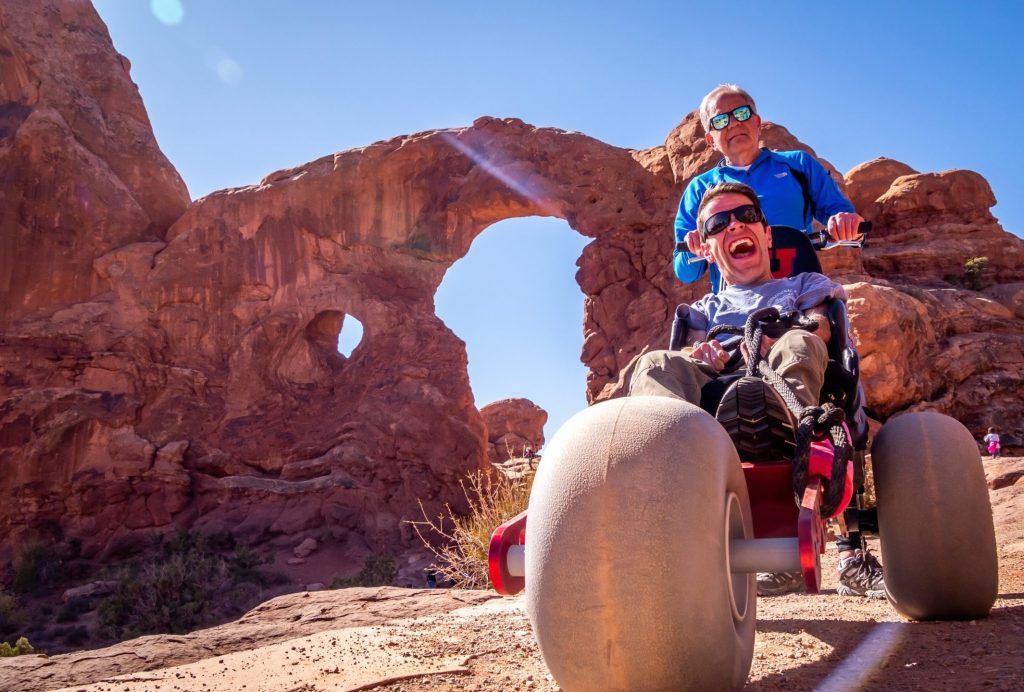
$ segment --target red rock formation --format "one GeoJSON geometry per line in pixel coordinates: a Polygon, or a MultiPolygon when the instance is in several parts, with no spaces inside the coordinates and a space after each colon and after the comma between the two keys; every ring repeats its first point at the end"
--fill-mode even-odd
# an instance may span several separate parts
{"type": "Polygon", "coordinates": [[[185,185],[157,147],[139,93],[129,76],[129,62],[114,51],[104,26],[89,3],[80,2],[55,3],[4,3],[0,10],[0,200],[0,243],[4,249],[0,261],[5,300],[0,301],[0,328],[20,318],[89,299],[110,289],[109,284],[93,271],[92,262],[102,254],[132,242],[159,239],[190,201],[185,185]]]}
{"type": "Polygon", "coordinates": [[[549,415],[541,408],[527,399],[517,398],[497,401],[481,407],[480,412],[483,417],[488,436],[488,460],[492,463],[500,463],[514,457],[523,457],[528,447],[536,451],[543,446],[545,441],[543,428],[549,415]]]}
{"type": "Polygon", "coordinates": [[[884,157],[880,157],[873,160],[860,164],[852,169],[844,176],[845,190],[855,208],[861,212],[865,213],[877,199],[887,192],[892,184],[898,177],[917,174],[919,172],[901,162],[884,157]]]}
{"type": "MultiPolygon", "coordinates": [[[[470,127],[415,134],[336,154],[266,177],[259,185],[215,193],[190,205],[182,182],[158,150],[124,59],[117,55],[96,13],[82,1],[0,6],[0,297],[0,566],[32,538],[77,543],[86,557],[129,550],[152,531],[191,526],[293,545],[306,536],[391,548],[414,542],[402,520],[461,502],[458,477],[486,464],[486,424],[472,402],[463,343],[434,315],[433,296],[446,270],[491,223],[516,216],[555,215],[589,238],[576,276],[586,296],[583,355],[592,401],[637,352],[665,344],[672,308],[706,289],[678,284],[669,269],[672,219],[683,184],[714,162],[693,113],[657,148],[628,152],[577,133],[534,127],[513,119],[481,118],[470,127]],[[364,338],[348,359],[336,352],[336,338],[349,314],[363,323],[364,338]]],[[[829,271],[851,283],[851,314],[861,339],[868,399],[879,416],[922,405],[949,411],[976,429],[996,423],[1009,446],[1019,443],[1024,417],[1014,404],[1024,375],[1023,242],[1002,230],[988,211],[995,200],[983,178],[967,171],[901,175],[900,165],[872,163],[846,182],[877,228],[866,252],[838,251],[823,258],[829,271]],[[962,274],[964,260],[988,255],[985,294],[948,283],[962,274]]],[[[773,147],[804,147],[780,126],[768,126],[764,140],[773,147]]]]}

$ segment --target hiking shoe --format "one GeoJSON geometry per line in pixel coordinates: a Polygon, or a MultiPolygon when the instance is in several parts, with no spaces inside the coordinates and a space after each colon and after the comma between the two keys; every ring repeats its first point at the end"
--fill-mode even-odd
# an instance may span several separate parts
{"type": "Polygon", "coordinates": [[[731,385],[723,395],[715,416],[730,436],[742,461],[758,461],[791,460],[795,453],[795,421],[782,396],[770,385],[762,379],[754,377],[742,377],[731,385]]]}
{"type": "Polygon", "coordinates": [[[771,596],[797,592],[805,590],[805,582],[801,572],[779,572],[777,573],[758,573],[756,578],[757,586],[757,595],[762,596],[771,596]]]}
{"type": "Polygon", "coordinates": [[[857,550],[853,556],[841,560],[839,564],[839,571],[840,583],[836,589],[840,596],[858,596],[876,599],[882,599],[886,597],[883,571],[882,566],[874,556],[867,550],[857,550]]]}

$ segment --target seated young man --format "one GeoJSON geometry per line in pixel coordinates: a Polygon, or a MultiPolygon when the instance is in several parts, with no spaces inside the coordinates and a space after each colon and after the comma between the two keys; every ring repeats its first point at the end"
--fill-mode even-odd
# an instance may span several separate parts
{"type": "MultiPolygon", "coordinates": [[[[829,298],[846,299],[844,287],[817,273],[805,273],[783,279],[772,278],[770,266],[771,229],[765,222],[756,194],[750,187],[737,183],[721,183],[708,189],[699,205],[698,218],[704,258],[718,266],[726,285],[718,294],[710,293],[690,306],[688,338],[694,345],[682,351],[653,351],[642,355],[628,367],[629,394],[671,396],[699,405],[703,387],[721,376],[730,356],[718,340],[705,341],[706,333],[719,324],[743,327],[749,314],[764,307],[776,306],[782,314],[797,312],[817,322],[817,330],[792,329],[777,339],[763,338],[761,351],[770,367],[784,379],[803,406],[817,406],[828,361],[827,344],[830,334],[826,303],[829,298]]],[[[849,541],[838,540],[841,594],[884,598],[884,584],[881,569],[874,557],[849,541]]],[[[780,433],[772,438],[793,440],[795,424],[780,394],[764,380],[745,378],[736,381],[723,395],[723,407],[731,397],[765,402],[765,410],[780,433]]],[[[758,592],[767,595],[798,590],[803,582],[799,574],[758,574],[758,592]]]]}

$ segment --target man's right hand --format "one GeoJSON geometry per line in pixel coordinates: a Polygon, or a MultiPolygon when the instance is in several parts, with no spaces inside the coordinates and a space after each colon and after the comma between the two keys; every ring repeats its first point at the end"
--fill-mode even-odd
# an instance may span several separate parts
{"type": "Polygon", "coordinates": [[[702,255],[702,245],[700,235],[698,231],[694,230],[687,233],[685,237],[685,241],[688,249],[691,254],[698,255],[702,255]]]}
{"type": "Polygon", "coordinates": [[[719,372],[724,368],[730,357],[728,353],[716,339],[708,342],[701,341],[694,344],[693,349],[690,355],[693,359],[709,366],[717,372],[719,372]]]}

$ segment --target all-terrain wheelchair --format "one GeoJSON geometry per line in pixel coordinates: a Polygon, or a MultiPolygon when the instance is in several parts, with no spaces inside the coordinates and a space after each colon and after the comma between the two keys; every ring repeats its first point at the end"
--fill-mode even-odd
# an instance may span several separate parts
{"type": "MultiPolygon", "coordinates": [[[[561,688],[568,690],[718,689],[742,687],[750,670],[755,632],[756,572],[801,571],[809,591],[818,591],[826,521],[834,515],[847,530],[876,530],[880,536],[887,596],[898,612],[911,619],[973,619],[987,616],[998,590],[994,530],[980,455],[971,433],[955,420],[932,411],[895,416],[880,429],[870,446],[877,510],[846,501],[862,492],[868,435],[857,353],[850,340],[844,303],[830,305],[830,360],[821,401],[845,413],[845,422],[828,421],[829,437],[817,430],[805,465],[798,470],[790,459],[770,458],[741,462],[733,438],[707,409],[667,397],[628,397],[601,402],[575,415],[554,435],[540,464],[526,512],[497,528],[491,538],[489,564],[493,585],[503,595],[526,591],[526,607],[545,662],[561,688]]],[[[803,233],[773,228],[773,272],[776,276],[821,270],[814,248],[803,233]]],[[[685,344],[686,307],[678,308],[669,343],[673,349],[685,344]]],[[[701,404],[714,412],[714,395],[701,404]]]]}

